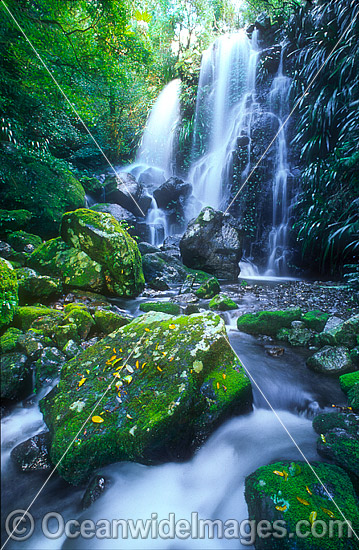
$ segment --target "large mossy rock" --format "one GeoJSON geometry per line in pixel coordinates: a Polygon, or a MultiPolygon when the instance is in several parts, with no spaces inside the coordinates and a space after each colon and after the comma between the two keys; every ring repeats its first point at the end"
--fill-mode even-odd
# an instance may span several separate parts
{"type": "Polygon", "coordinates": [[[212,432],[218,424],[230,415],[249,409],[252,401],[251,384],[228,341],[223,320],[212,313],[173,317],[163,313],[151,312],[139,317],[86,350],[63,366],[58,387],[40,402],[45,421],[53,435],[51,454],[52,461],[56,464],[90,414],[91,419],[77,437],[76,441],[59,465],[59,474],[74,485],[89,477],[95,468],[115,461],[126,460],[153,463],[188,457],[191,450],[212,432]],[[100,405],[93,413],[94,404],[104,395],[100,405]]]}
{"type": "Polygon", "coordinates": [[[0,257],[0,327],[7,325],[12,321],[18,305],[18,284],[16,272],[8,261],[0,257]]]}
{"type": "Polygon", "coordinates": [[[32,214],[27,210],[23,209],[15,210],[4,210],[0,209],[0,234],[9,231],[17,231],[27,227],[29,223],[32,218],[32,214]]]}
{"type": "Polygon", "coordinates": [[[335,325],[334,327],[319,334],[318,339],[320,345],[322,346],[326,345],[335,346],[344,346],[350,349],[355,347],[359,341],[359,314],[358,314],[341,323],[335,325]]]}
{"type": "Polygon", "coordinates": [[[311,463],[312,470],[306,462],[277,462],[258,469],[246,478],[245,487],[245,496],[249,512],[249,519],[258,522],[265,520],[269,521],[272,533],[276,531],[273,523],[278,520],[287,530],[288,536],[276,537],[271,536],[261,537],[257,534],[254,545],[257,550],[353,550],[358,547],[355,538],[346,536],[348,532],[344,527],[344,536],[338,537],[338,526],[333,523],[333,518],[344,521],[334,501],[355,530],[359,528],[359,511],[356,497],[353,486],[348,475],[339,466],[316,462],[311,463]],[[321,522],[316,529],[319,534],[325,529],[325,536],[314,537],[311,531],[311,521],[321,522]],[[306,537],[296,536],[296,524],[302,534],[309,533],[306,537]],[[320,480],[328,490],[327,494],[320,480]],[[333,528],[329,531],[330,521],[333,528]],[[329,532],[333,532],[333,536],[329,536],[329,532]],[[306,522],[298,525],[299,521],[306,522]]]}
{"type": "Polygon", "coordinates": [[[22,335],[22,331],[14,327],[9,327],[5,332],[0,338],[0,353],[6,353],[14,351],[19,347],[19,340],[22,335]]]}
{"type": "Polygon", "coordinates": [[[40,275],[30,268],[21,268],[16,270],[18,280],[19,290],[18,289],[19,294],[20,304],[31,300],[36,301],[40,299],[45,299],[62,292],[62,283],[60,279],[51,277],[44,275],[40,275]]]}
{"type": "Polygon", "coordinates": [[[323,331],[328,320],[330,315],[319,310],[313,310],[308,312],[303,315],[302,320],[307,328],[319,332],[323,331]]]}
{"type": "Polygon", "coordinates": [[[55,238],[44,243],[33,252],[30,257],[28,262],[29,266],[33,268],[42,274],[54,277],[60,277],[63,283],[71,287],[93,290],[97,292],[103,291],[105,287],[105,280],[104,271],[99,263],[90,258],[85,252],[72,247],[67,244],[60,238],[55,238]]]}
{"type": "Polygon", "coordinates": [[[359,371],[354,372],[346,374],[340,376],[340,385],[343,391],[347,394],[348,398],[348,404],[355,410],[359,412],[359,371]]]}
{"type": "Polygon", "coordinates": [[[44,328],[43,324],[45,325],[50,323],[50,319],[53,319],[54,324],[60,323],[63,317],[63,313],[57,310],[43,306],[23,306],[19,307],[14,319],[14,325],[24,331],[28,331],[35,321],[39,321],[35,328],[39,330],[44,328]]]}
{"type": "Polygon", "coordinates": [[[179,315],[180,311],[180,307],[178,304],[171,302],[163,302],[157,301],[159,302],[145,302],[140,305],[140,310],[144,312],[154,311],[166,313],[172,315],[179,315]]]}
{"type": "Polygon", "coordinates": [[[197,271],[190,269],[183,265],[181,261],[170,255],[164,252],[157,251],[145,253],[142,257],[143,270],[146,282],[151,286],[154,281],[161,282],[168,285],[184,283],[188,275],[194,276],[197,283],[202,283],[211,277],[209,275],[201,271],[197,271]]]}
{"type": "Polygon", "coordinates": [[[237,279],[240,271],[239,264],[242,254],[242,232],[237,220],[234,219],[231,215],[215,210],[210,207],[206,207],[200,213],[197,218],[190,222],[185,233],[180,242],[180,246],[181,254],[184,264],[189,267],[202,270],[220,278],[233,280],[237,279]]]}
{"type": "Polygon", "coordinates": [[[31,393],[32,385],[32,375],[28,363],[27,358],[23,353],[7,353],[0,356],[0,375],[1,399],[16,401],[21,400],[31,393]]]}
{"type": "Polygon", "coordinates": [[[20,252],[24,252],[29,253],[33,252],[36,248],[42,244],[42,240],[39,236],[25,232],[21,230],[19,231],[15,231],[6,236],[6,240],[12,247],[15,251],[20,252]]]}
{"type": "Polygon", "coordinates": [[[343,346],[338,346],[334,347],[330,346],[325,346],[312,356],[307,359],[307,364],[309,368],[317,372],[338,376],[339,375],[357,370],[357,368],[352,361],[350,356],[349,349],[343,346]]]}
{"type": "MultiPolygon", "coordinates": [[[[80,183],[69,170],[62,168],[54,168],[42,161],[22,158],[15,154],[7,155],[3,155],[0,170],[0,177],[6,185],[1,186],[0,201],[8,208],[15,209],[25,205],[33,215],[31,223],[25,227],[30,231],[32,227],[43,236],[47,237],[58,233],[61,217],[64,212],[85,206],[85,191],[80,183]]],[[[23,229],[17,225],[12,230],[23,229]]]]}
{"type": "Polygon", "coordinates": [[[271,311],[262,311],[254,313],[250,313],[244,314],[238,318],[237,323],[238,330],[251,334],[264,334],[272,336],[276,336],[280,329],[285,328],[290,328],[293,321],[300,320],[302,316],[302,312],[300,308],[290,308],[285,310],[271,311]]]}
{"type": "Polygon", "coordinates": [[[65,214],[62,219],[61,232],[62,238],[70,245],[85,252],[95,261],[102,265],[106,271],[106,284],[109,291],[120,296],[130,297],[137,296],[144,288],[144,278],[141,257],[137,244],[115,219],[110,214],[97,212],[85,209],[81,209],[65,214]]]}

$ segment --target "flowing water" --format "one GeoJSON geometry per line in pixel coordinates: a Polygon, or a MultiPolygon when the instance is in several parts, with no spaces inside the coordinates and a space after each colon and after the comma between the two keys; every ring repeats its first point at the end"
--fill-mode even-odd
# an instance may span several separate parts
{"type": "MultiPolygon", "coordinates": [[[[49,540],[41,534],[41,521],[47,512],[60,512],[66,523],[69,519],[98,521],[102,519],[151,519],[155,513],[159,520],[168,519],[171,512],[177,520],[184,519],[190,521],[193,513],[197,513],[199,519],[245,520],[248,514],[244,496],[244,481],[246,476],[262,465],[279,460],[303,460],[301,455],[265,399],[263,393],[308,460],[320,460],[316,451],[316,435],[312,429],[311,420],[314,414],[330,406],[332,402],[343,404],[344,398],[337,381],[309,371],[305,365],[306,351],[287,348],[282,356],[274,358],[266,354],[264,341],[239,332],[235,327],[235,320],[241,312],[251,307],[250,303],[240,301],[238,310],[223,314],[231,344],[241,359],[252,381],[254,400],[253,412],[233,418],[220,427],[198,451],[192,459],[184,463],[168,463],[157,466],[146,466],[134,463],[117,463],[99,470],[107,480],[107,488],[101,497],[86,511],[81,510],[81,500],[85,487],[74,488],[68,485],[55,474],[43,490],[31,509],[35,522],[35,532],[29,540],[22,543],[10,541],[6,548],[34,550],[85,549],[107,550],[116,549],[225,549],[252,548],[247,537],[242,545],[236,540],[212,538],[182,540],[178,538],[169,540],[159,538],[114,540],[60,537],[49,540]]],[[[2,419],[2,526],[9,511],[27,507],[46,479],[47,472],[18,473],[9,458],[10,450],[20,442],[43,430],[44,426],[37,402],[39,395],[28,409],[19,405],[2,419]]],[[[135,300],[115,300],[122,309],[126,303],[129,313],[139,315],[139,306],[143,298],[135,300]]],[[[48,527],[56,533],[58,522],[53,520],[48,527]]],[[[166,294],[168,300],[175,293],[174,289],[166,294]]],[[[235,286],[231,285],[223,291],[235,291],[235,286]]],[[[200,304],[207,308],[208,301],[200,304]]]]}

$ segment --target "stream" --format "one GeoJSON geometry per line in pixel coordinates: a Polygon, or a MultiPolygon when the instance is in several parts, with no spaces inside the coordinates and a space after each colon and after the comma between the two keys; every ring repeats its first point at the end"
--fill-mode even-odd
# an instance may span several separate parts
{"type": "MultiPolygon", "coordinates": [[[[41,521],[49,511],[60,513],[65,522],[70,519],[98,521],[102,519],[149,519],[156,513],[159,520],[168,519],[170,513],[176,514],[174,518],[191,520],[191,514],[198,513],[198,518],[242,521],[248,517],[244,494],[245,477],[262,465],[281,460],[304,460],[287,432],[286,428],[309,461],[321,460],[316,451],[317,436],[312,428],[312,417],[324,409],[331,410],[332,403],[344,405],[345,397],[340,389],[338,381],[309,371],[304,363],[309,351],[282,345],[285,351],[280,357],[269,356],[266,352],[267,340],[241,333],[235,327],[236,318],[244,311],[258,309],[262,302],[247,298],[242,300],[238,310],[223,314],[231,344],[241,359],[252,381],[254,401],[253,412],[232,418],[216,430],[209,439],[187,463],[167,463],[157,466],[146,466],[129,462],[118,463],[99,469],[107,482],[107,487],[101,497],[86,511],[81,510],[81,501],[85,486],[73,488],[54,474],[41,492],[30,510],[35,521],[35,531],[28,540],[20,542],[10,540],[6,545],[6,549],[42,550],[109,549],[227,549],[252,548],[249,534],[246,540],[210,538],[202,539],[129,538],[120,540],[92,538],[68,538],[64,535],[51,539],[45,537],[41,531],[41,521]],[[270,409],[271,404],[278,416],[270,409]]],[[[3,417],[1,425],[2,453],[2,526],[8,513],[17,509],[26,509],[47,478],[49,472],[18,473],[10,460],[10,452],[15,445],[46,429],[37,402],[51,388],[47,388],[33,400],[16,406],[3,417]]],[[[141,313],[138,308],[143,298],[126,301],[117,299],[115,303],[133,315],[141,313]]],[[[233,292],[235,285],[223,285],[223,292],[233,292]]],[[[49,530],[57,531],[57,520],[49,522],[49,530]]],[[[167,299],[174,295],[174,291],[167,293],[167,299]]],[[[3,529],[2,544],[7,539],[3,529]]]]}

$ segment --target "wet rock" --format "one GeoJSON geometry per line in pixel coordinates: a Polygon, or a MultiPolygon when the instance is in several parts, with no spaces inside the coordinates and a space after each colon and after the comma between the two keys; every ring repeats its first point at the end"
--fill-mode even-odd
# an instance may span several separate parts
{"type": "Polygon", "coordinates": [[[209,303],[209,308],[214,310],[223,311],[227,311],[231,310],[236,309],[238,308],[238,304],[225,294],[221,293],[214,296],[209,303]]]}
{"type": "Polygon", "coordinates": [[[16,328],[12,327],[7,329],[5,333],[0,337],[0,353],[6,353],[14,351],[19,347],[19,338],[23,334],[21,330],[16,328]]]}
{"type": "Polygon", "coordinates": [[[168,285],[177,284],[182,284],[186,279],[188,274],[195,275],[198,282],[202,282],[210,277],[202,272],[190,270],[180,262],[180,261],[164,252],[160,252],[158,253],[150,253],[142,256],[142,260],[143,270],[146,282],[152,287],[155,279],[159,279],[168,285]]]}
{"type": "Polygon", "coordinates": [[[149,243],[145,242],[140,242],[138,245],[139,250],[142,255],[147,254],[154,253],[158,253],[162,251],[157,247],[149,243]]]}
{"type": "Polygon", "coordinates": [[[138,295],[144,288],[144,280],[140,253],[136,243],[130,236],[110,214],[96,212],[84,209],[79,210],[65,214],[62,219],[61,232],[62,238],[75,248],[80,249],[87,254],[95,261],[102,265],[106,271],[106,285],[109,291],[120,296],[133,297],[138,295]]]}
{"type": "MultiPolygon", "coordinates": [[[[318,539],[308,530],[308,537],[289,537],[281,538],[279,544],[274,546],[274,537],[258,537],[258,530],[254,544],[257,550],[272,550],[276,548],[283,550],[309,550],[313,549],[328,550],[333,549],[333,535],[329,536],[329,523],[334,516],[339,520],[337,510],[328,494],[317,480],[320,479],[344,515],[352,520],[354,531],[359,528],[359,511],[353,486],[347,473],[336,465],[315,462],[311,463],[311,467],[305,462],[278,462],[259,468],[245,479],[245,496],[248,507],[250,520],[255,520],[257,525],[260,520],[265,519],[272,523],[277,520],[285,521],[286,531],[296,533],[296,526],[300,520],[309,522],[311,512],[316,511],[316,520],[324,523],[323,527],[318,527],[318,532],[325,531],[326,535],[318,539]],[[275,475],[278,471],[283,475],[275,475]]],[[[334,534],[335,548],[339,550],[353,550],[357,547],[355,540],[346,536],[341,538],[334,534]]]]}
{"type": "Polygon", "coordinates": [[[310,345],[314,340],[314,332],[306,327],[304,322],[300,321],[293,321],[291,324],[291,328],[282,328],[277,334],[277,339],[288,342],[291,346],[296,347],[306,347],[310,345]]]}
{"type": "Polygon", "coordinates": [[[174,176],[169,179],[155,190],[154,190],[153,195],[157,203],[158,207],[165,210],[168,221],[172,226],[176,226],[176,230],[181,232],[185,217],[184,209],[186,201],[192,192],[192,185],[183,181],[179,178],[174,176]]]}
{"type": "Polygon", "coordinates": [[[195,304],[190,303],[184,307],[184,314],[187,315],[191,315],[197,313],[201,312],[200,311],[199,307],[195,304]]]}
{"type": "Polygon", "coordinates": [[[163,278],[159,277],[155,277],[155,278],[151,280],[148,284],[150,288],[156,291],[165,291],[170,289],[170,287],[169,285],[163,278]]]}
{"type": "Polygon", "coordinates": [[[314,310],[308,312],[303,315],[302,320],[306,327],[315,331],[319,332],[323,331],[330,317],[329,314],[323,312],[318,310],[314,310]]]}
{"type": "Polygon", "coordinates": [[[35,383],[37,390],[43,385],[49,383],[57,377],[60,373],[62,365],[65,363],[66,359],[65,355],[59,350],[55,347],[47,347],[42,350],[39,358],[35,364],[35,383]]]}
{"type": "Polygon", "coordinates": [[[0,370],[1,388],[1,398],[15,401],[19,401],[31,393],[32,385],[32,375],[25,354],[15,352],[11,353],[3,354],[0,358],[1,372],[0,370]]]}
{"type": "Polygon", "coordinates": [[[27,356],[33,360],[37,359],[41,353],[44,347],[48,347],[51,343],[51,339],[45,336],[40,332],[31,328],[30,330],[20,336],[19,340],[19,344],[25,352],[27,356]]]}
{"type": "Polygon", "coordinates": [[[272,346],[266,345],[265,347],[264,345],[265,351],[269,356],[276,357],[282,356],[284,353],[284,348],[277,346],[272,346]]]}
{"type": "Polygon", "coordinates": [[[59,474],[74,485],[83,481],[98,467],[120,460],[129,460],[146,463],[155,463],[187,457],[197,442],[201,442],[228,416],[248,409],[251,404],[251,384],[228,342],[224,322],[217,316],[211,313],[174,317],[162,313],[152,312],[141,316],[84,351],[65,365],[61,372],[61,379],[56,392],[52,392],[41,401],[41,410],[53,436],[50,459],[57,463],[68,443],[78,432],[80,427],[91,411],[95,400],[112,384],[118,391],[107,392],[102,408],[92,419],[59,465],[59,474]],[[124,369],[118,369],[117,352],[132,349],[133,355],[124,369]]]}
{"type": "Polygon", "coordinates": [[[181,259],[181,255],[179,247],[179,244],[181,239],[181,235],[174,235],[170,236],[167,236],[162,245],[160,249],[173,257],[177,258],[179,260],[181,259]]]}
{"type": "Polygon", "coordinates": [[[359,412],[359,369],[358,371],[340,376],[340,385],[343,391],[347,394],[348,398],[348,403],[350,407],[354,410],[359,412]]]}
{"type": "Polygon", "coordinates": [[[132,320],[128,315],[118,314],[114,312],[109,310],[102,309],[100,310],[96,310],[94,314],[95,325],[97,330],[107,335],[127,324],[132,320]]]}
{"type": "Polygon", "coordinates": [[[199,298],[206,299],[212,298],[217,295],[220,291],[220,286],[218,281],[216,277],[212,277],[206,281],[195,291],[195,295],[199,298]]]}
{"type": "Polygon", "coordinates": [[[110,214],[115,218],[118,222],[125,221],[130,225],[134,225],[136,222],[136,216],[121,206],[117,204],[103,203],[98,204],[94,205],[89,208],[97,212],[102,212],[110,214]]]}
{"type": "MultiPolygon", "coordinates": [[[[9,324],[13,319],[18,303],[18,283],[16,273],[12,266],[7,260],[0,258],[0,328],[9,324]]],[[[1,210],[0,212],[0,222],[1,220],[1,210]]]]}
{"type": "Polygon", "coordinates": [[[349,349],[343,346],[331,347],[333,346],[325,346],[307,360],[307,366],[317,372],[334,375],[339,375],[356,370],[355,366],[352,362],[349,353],[349,349]]]}
{"type": "Polygon", "coordinates": [[[6,236],[7,241],[12,247],[12,248],[18,252],[23,252],[30,253],[34,251],[38,247],[42,244],[42,240],[39,236],[22,231],[15,231],[6,236]]]}
{"type": "Polygon", "coordinates": [[[87,487],[82,500],[82,509],[85,510],[91,506],[103,493],[106,487],[106,481],[104,477],[100,475],[95,475],[90,481],[87,487]]]}
{"type": "Polygon", "coordinates": [[[172,298],[171,297],[171,302],[175,303],[179,303],[181,306],[185,306],[189,304],[195,304],[199,302],[199,298],[193,293],[184,293],[186,294],[181,294],[172,298]]]}
{"type": "Polygon", "coordinates": [[[152,200],[150,196],[146,195],[143,186],[136,181],[132,174],[122,172],[116,177],[111,175],[106,181],[106,195],[109,202],[118,204],[136,216],[142,216],[146,214],[150,207],[152,200]]]}
{"type": "Polygon", "coordinates": [[[265,334],[271,336],[275,336],[281,328],[290,328],[293,321],[300,320],[302,315],[302,312],[300,308],[290,308],[286,310],[268,311],[262,311],[254,313],[248,313],[243,315],[238,318],[237,323],[238,330],[251,334],[265,334]]]}
{"type": "Polygon", "coordinates": [[[262,31],[266,31],[270,30],[271,26],[271,21],[270,17],[266,12],[262,12],[257,18],[255,22],[255,27],[258,29],[262,31]]]}
{"type": "Polygon", "coordinates": [[[183,263],[189,267],[202,270],[211,274],[219,278],[236,280],[240,271],[238,265],[242,255],[241,236],[242,232],[237,220],[228,214],[224,214],[209,207],[205,207],[201,212],[198,217],[190,222],[185,233],[180,242],[180,247],[183,263]]]}
{"type": "Polygon", "coordinates": [[[359,315],[356,315],[341,323],[337,324],[329,330],[325,330],[325,331],[318,335],[318,340],[320,345],[340,345],[348,347],[350,349],[355,347],[357,343],[357,339],[359,336],[359,315]]]}
{"type": "Polygon", "coordinates": [[[186,278],[183,284],[180,289],[179,294],[184,294],[192,291],[193,286],[195,281],[195,275],[189,274],[186,278]]]}
{"type": "Polygon", "coordinates": [[[49,454],[49,448],[51,441],[49,432],[43,432],[32,437],[16,446],[11,452],[11,458],[19,470],[23,472],[28,471],[50,470],[52,467],[49,454]]]}
{"type": "Polygon", "coordinates": [[[4,259],[9,259],[9,261],[14,253],[14,251],[12,248],[7,242],[1,241],[0,242],[0,257],[4,259]]]}
{"type": "Polygon", "coordinates": [[[102,292],[105,287],[105,281],[103,269],[99,263],[93,260],[83,251],[74,248],[65,243],[61,238],[55,238],[44,243],[32,253],[29,259],[29,266],[33,268],[42,274],[54,277],[60,277],[63,283],[71,287],[87,289],[102,292]]]}
{"type": "Polygon", "coordinates": [[[69,340],[65,345],[63,349],[63,353],[65,354],[66,358],[70,359],[74,357],[79,354],[82,350],[82,348],[73,340],[69,340]]]}
{"type": "Polygon", "coordinates": [[[45,299],[62,292],[62,284],[60,279],[40,275],[30,268],[21,268],[16,270],[19,284],[19,298],[22,303],[32,300],[45,299]]]}
{"type": "Polygon", "coordinates": [[[140,305],[140,310],[144,312],[154,311],[166,313],[172,315],[179,315],[180,311],[179,305],[171,302],[145,302],[140,305]]]}

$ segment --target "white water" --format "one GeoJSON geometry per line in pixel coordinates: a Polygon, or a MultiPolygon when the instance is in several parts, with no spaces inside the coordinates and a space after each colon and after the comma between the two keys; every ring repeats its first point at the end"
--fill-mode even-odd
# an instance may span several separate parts
{"type": "Polygon", "coordinates": [[[275,144],[276,150],[276,166],[273,181],[273,216],[272,227],[269,237],[269,256],[265,275],[270,276],[284,276],[288,274],[287,262],[288,256],[288,246],[289,218],[290,206],[288,198],[288,185],[287,187],[289,173],[288,156],[288,148],[286,134],[286,127],[282,125],[289,112],[289,92],[291,79],[283,74],[283,63],[284,47],[282,47],[279,67],[278,72],[273,82],[270,94],[270,105],[272,113],[278,113],[279,133],[275,144]]]}
{"type": "Polygon", "coordinates": [[[153,197],[151,206],[146,217],[146,222],[149,227],[150,231],[150,242],[155,246],[160,246],[168,234],[168,226],[166,216],[163,210],[158,208],[156,201],[153,197]]]}
{"type": "MultiPolygon", "coordinates": [[[[255,77],[258,53],[256,43],[256,30],[253,34],[252,43],[248,38],[244,30],[235,34],[225,35],[217,39],[209,49],[203,53],[197,96],[193,148],[194,158],[200,152],[201,156],[192,163],[189,174],[189,179],[193,184],[193,193],[202,206],[211,206],[216,209],[225,208],[229,193],[229,179],[232,162],[232,155],[236,148],[237,138],[242,135],[249,135],[252,116],[255,107],[255,77]]],[[[189,216],[196,214],[190,211],[189,216]]]]}

